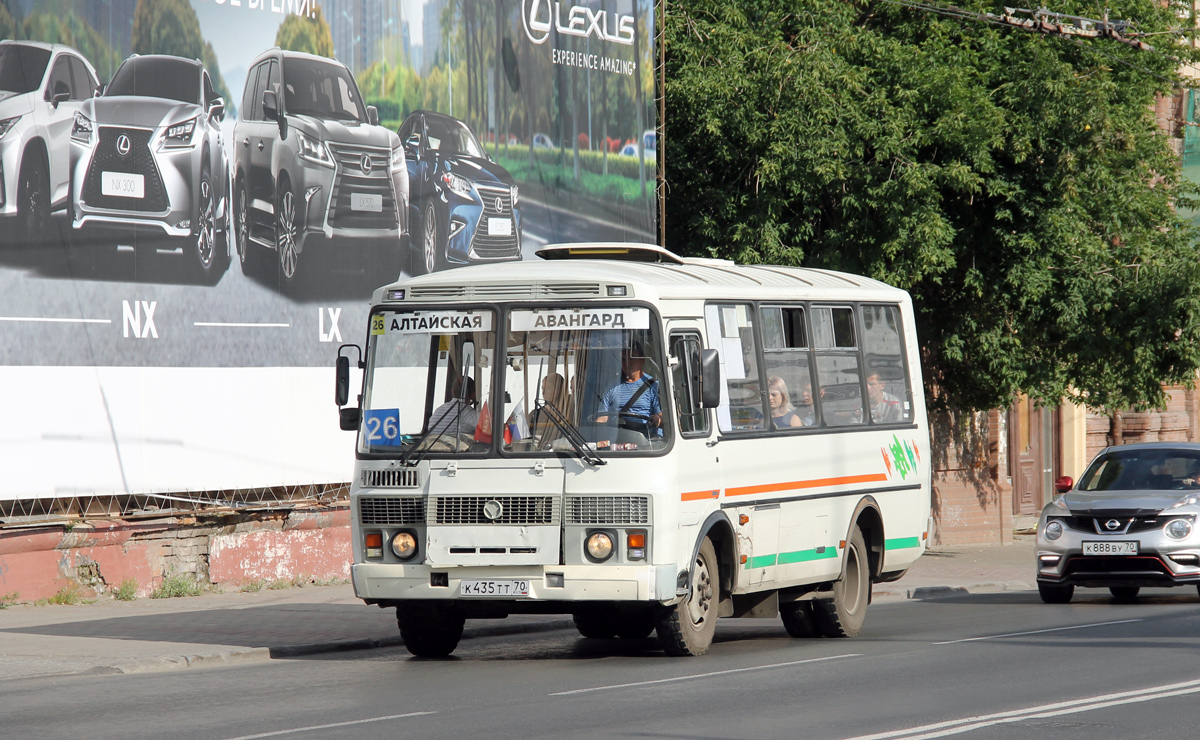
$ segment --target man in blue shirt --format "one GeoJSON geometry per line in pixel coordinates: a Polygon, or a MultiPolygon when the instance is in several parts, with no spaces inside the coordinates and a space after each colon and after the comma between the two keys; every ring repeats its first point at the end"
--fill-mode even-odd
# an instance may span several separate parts
{"type": "Polygon", "coordinates": [[[658,380],[643,372],[645,358],[642,346],[636,342],[622,351],[622,381],[608,390],[602,399],[601,406],[596,421],[602,424],[607,422],[610,414],[615,413],[623,419],[619,422],[621,426],[645,433],[647,437],[659,437],[663,436],[662,423],[662,413],[658,380]]]}

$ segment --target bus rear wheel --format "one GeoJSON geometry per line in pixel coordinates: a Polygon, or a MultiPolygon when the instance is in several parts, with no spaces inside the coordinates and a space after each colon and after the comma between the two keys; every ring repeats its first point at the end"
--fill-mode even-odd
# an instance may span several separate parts
{"type": "Polygon", "coordinates": [[[719,585],[719,574],[718,563],[712,542],[706,537],[701,544],[692,570],[689,594],[686,599],[670,607],[662,609],[656,616],[656,628],[659,641],[666,653],[673,656],[699,656],[708,651],[714,637],[718,613],[719,585]]]}
{"type": "Polygon", "coordinates": [[[445,657],[454,651],[462,636],[465,620],[460,611],[451,605],[413,604],[397,605],[397,621],[401,635],[409,652],[417,657],[445,657]]]}
{"type": "Polygon", "coordinates": [[[606,613],[602,612],[583,612],[573,614],[573,620],[576,628],[582,637],[592,639],[608,639],[613,637],[615,632],[606,613]]]}
{"type": "Polygon", "coordinates": [[[797,638],[805,638],[818,637],[822,634],[816,623],[812,601],[799,601],[788,603],[781,603],[779,607],[780,615],[786,630],[790,636],[797,638]]]}
{"type": "Polygon", "coordinates": [[[858,634],[864,621],[870,594],[870,579],[865,541],[861,532],[856,525],[848,543],[842,577],[832,588],[832,598],[820,599],[813,602],[815,622],[821,633],[828,637],[852,637],[858,634]]]}

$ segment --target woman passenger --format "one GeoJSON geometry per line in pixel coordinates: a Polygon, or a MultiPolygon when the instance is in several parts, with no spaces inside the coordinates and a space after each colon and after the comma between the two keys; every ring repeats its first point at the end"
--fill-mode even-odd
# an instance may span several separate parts
{"type": "Polygon", "coordinates": [[[768,380],[769,400],[773,424],[777,428],[802,427],[802,419],[794,412],[786,384],[780,376],[770,376],[768,380]]]}

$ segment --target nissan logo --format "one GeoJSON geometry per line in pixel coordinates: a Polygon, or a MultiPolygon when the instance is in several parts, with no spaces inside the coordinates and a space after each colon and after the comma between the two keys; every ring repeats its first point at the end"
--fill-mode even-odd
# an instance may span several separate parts
{"type": "Polygon", "coordinates": [[[494,207],[497,212],[503,212],[503,202],[498,196],[495,200],[494,207]]]}
{"type": "Polygon", "coordinates": [[[483,506],[482,512],[484,517],[490,521],[497,521],[503,514],[503,505],[497,500],[493,499],[486,502],[483,506]]]}
{"type": "Polygon", "coordinates": [[[1109,530],[1118,530],[1121,526],[1121,521],[1114,519],[1110,519],[1105,523],[1105,527],[1109,530]]]}
{"type": "Polygon", "coordinates": [[[361,157],[360,163],[361,169],[364,173],[370,173],[372,169],[372,162],[369,154],[364,153],[361,157]]]}
{"type": "Polygon", "coordinates": [[[116,144],[117,152],[122,156],[128,155],[131,149],[131,140],[127,135],[121,134],[118,138],[116,144]]]}

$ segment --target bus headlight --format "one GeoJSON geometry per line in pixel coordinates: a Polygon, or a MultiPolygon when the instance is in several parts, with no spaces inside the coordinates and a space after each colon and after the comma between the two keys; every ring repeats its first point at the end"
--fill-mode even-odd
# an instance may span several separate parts
{"type": "Polygon", "coordinates": [[[417,544],[415,536],[409,532],[402,531],[395,534],[391,541],[391,548],[396,557],[403,561],[411,560],[417,553],[417,544]]]}
{"type": "Polygon", "coordinates": [[[1051,520],[1046,525],[1043,533],[1046,540],[1048,541],[1052,541],[1056,540],[1062,536],[1064,530],[1061,522],[1057,520],[1051,520]]]}
{"type": "Polygon", "coordinates": [[[597,562],[601,562],[608,559],[612,555],[614,548],[613,538],[607,532],[594,532],[588,536],[585,544],[588,556],[593,560],[597,562]]]}
{"type": "Polygon", "coordinates": [[[1192,526],[1188,520],[1184,519],[1173,519],[1165,526],[1165,532],[1168,537],[1179,540],[1186,538],[1191,534],[1192,526]]]}

